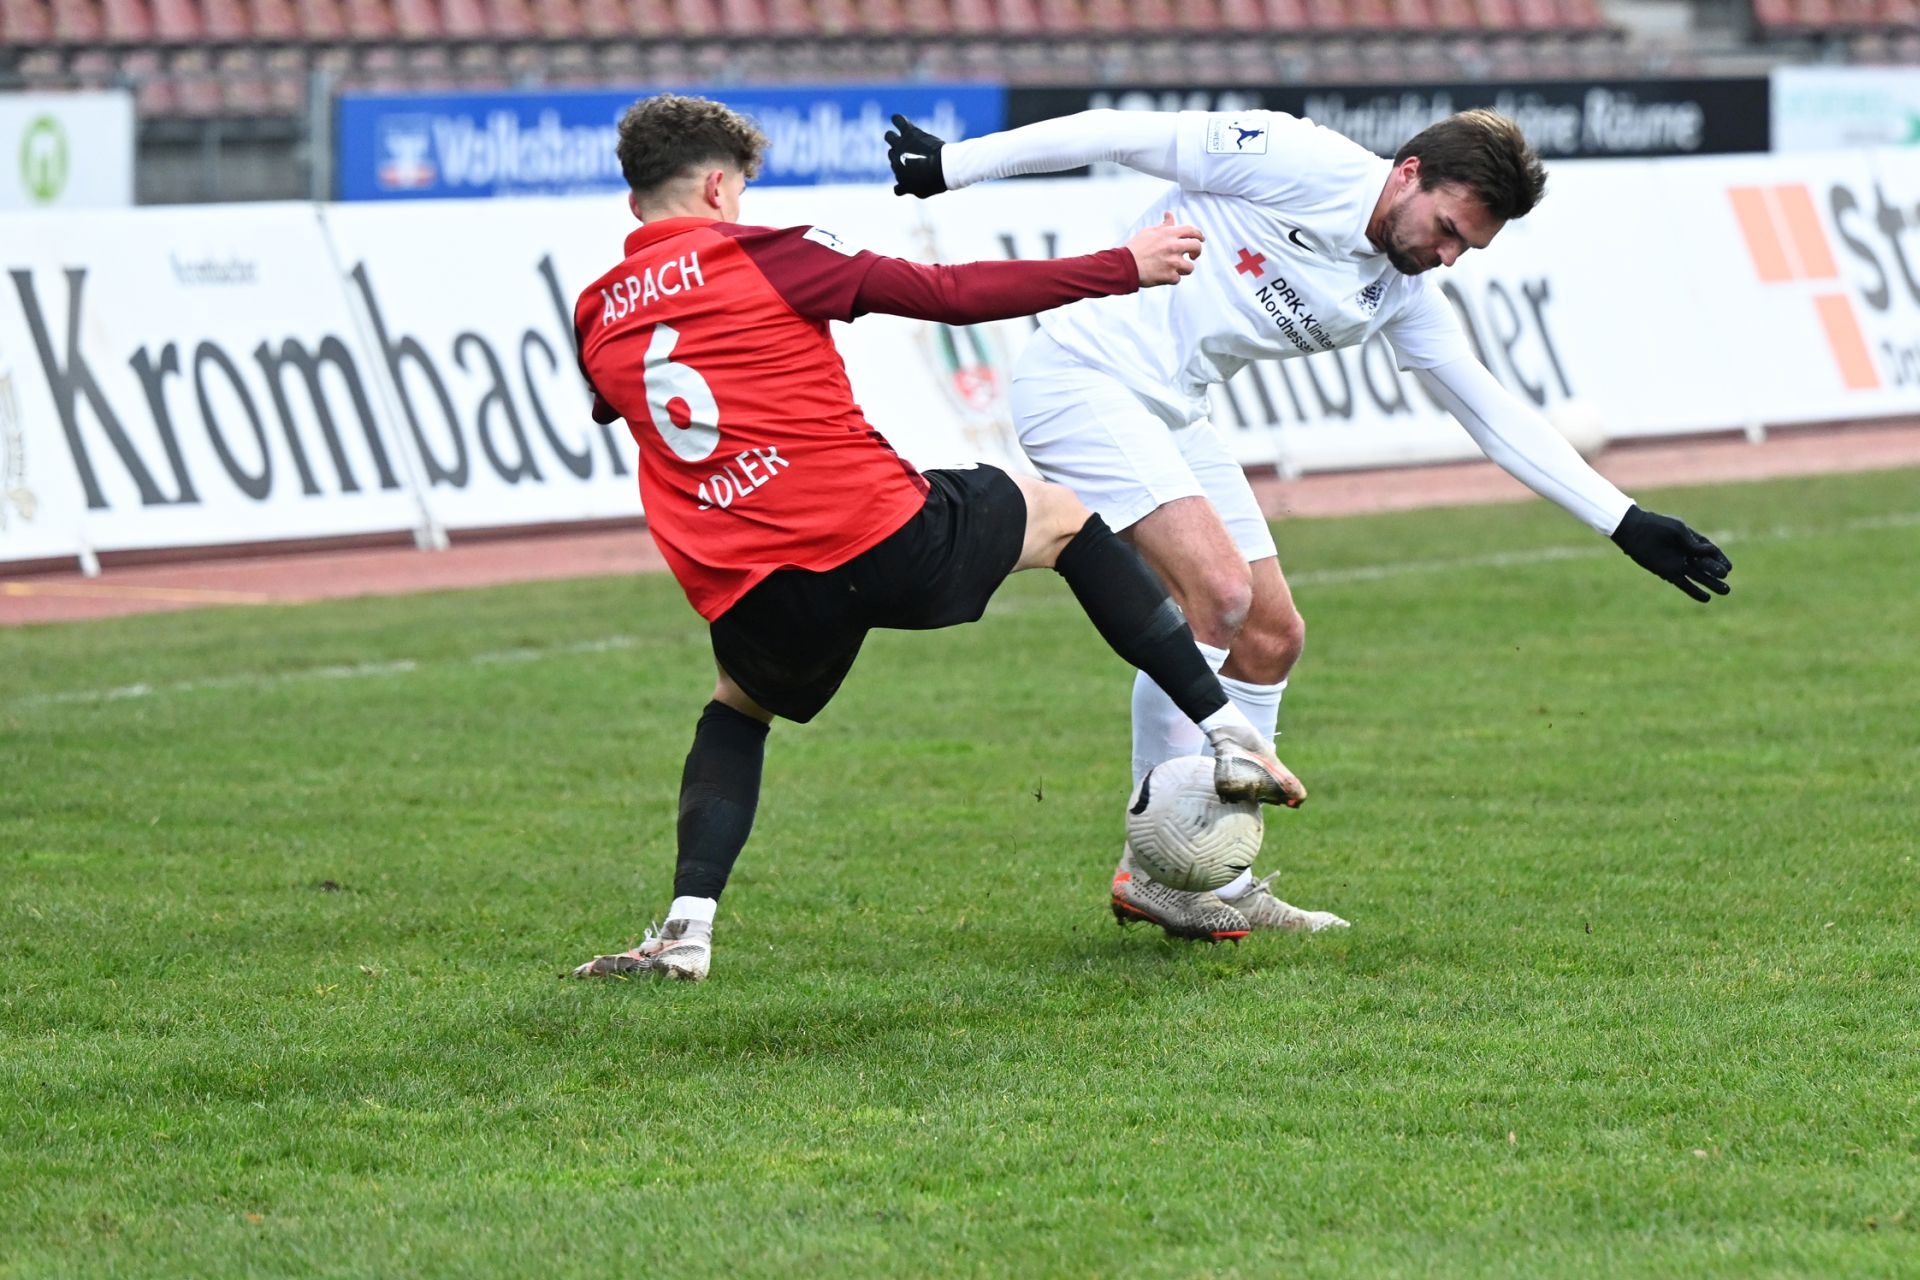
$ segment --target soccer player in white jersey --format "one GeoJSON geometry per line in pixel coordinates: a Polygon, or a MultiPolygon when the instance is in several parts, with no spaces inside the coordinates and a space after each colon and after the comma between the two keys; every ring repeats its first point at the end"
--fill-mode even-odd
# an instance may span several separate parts
{"type": "MultiPolygon", "coordinates": [[[[887,139],[898,194],[925,197],[983,181],[1112,161],[1176,184],[1142,214],[1141,225],[1172,215],[1203,230],[1212,248],[1182,288],[1078,302],[1048,314],[1016,366],[1011,399],[1022,447],[1044,477],[1065,484],[1133,542],[1168,585],[1230,696],[1263,732],[1272,733],[1288,676],[1303,648],[1305,627],[1280,568],[1274,540],[1245,476],[1209,419],[1208,390],[1253,360],[1302,356],[1386,336],[1396,355],[1498,465],[1620,546],[1636,562],[1701,602],[1727,591],[1728,558],[1680,520],[1646,511],[1589,467],[1533,407],[1511,394],[1482,366],[1430,270],[1490,244],[1505,223],[1530,211],[1544,191],[1545,171],[1515,124],[1490,110],[1463,111],[1420,132],[1389,163],[1337,133],[1278,111],[1157,113],[1096,110],[948,144],[897,116],[887,139]]],[[[1156,884],[1148,894],[1124,853],[1113,883],[1113,910],[1124,919],[1147,919],[1188,937],[1254,928],[1319,929],[1347,922],[1289,906],[1248,874],[1214,894],[1180,895],[1156,884]]],[[[1154,685],[1137,681],[1133,699],[1133,778],[1164,759],[1205,752],[1205,743],[1154,685]]]]}

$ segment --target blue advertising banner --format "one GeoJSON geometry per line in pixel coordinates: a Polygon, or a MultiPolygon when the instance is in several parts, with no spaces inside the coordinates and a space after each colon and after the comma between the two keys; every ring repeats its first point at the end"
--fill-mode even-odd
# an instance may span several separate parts
{"type": "MultiPolygon", "coordinates": [[[[342,95],[337,104],[335,198],[347,201],[617,192],[626,189],[615,157],[616,121],[647,88],[586,91],[533,91],[439,95],[342,95]]],[[[905,114],[940,137],[955,140],[1003,128],[1006,91],[996,84],[918,84],[691,88],[674,91],[711,98],[753,117],[771,141],[758,184],[783,186],[891,181],[882,137],[894,112],[905,114]]]]}

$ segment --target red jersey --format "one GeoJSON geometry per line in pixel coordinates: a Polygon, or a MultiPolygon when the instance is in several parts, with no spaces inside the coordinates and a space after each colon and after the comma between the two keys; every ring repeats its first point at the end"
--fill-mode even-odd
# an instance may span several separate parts
{"type": "Polygon", "coordinates": [[[932,268],[842,247],[832,233],[808,227],[769,230],[685,216],[646,224],[626,237],[626,259],[583,291],[573,313],[582,367],[594,389],[596,419],[625,418],[639,447],[640,494],[655,541],[697,612],[712,621],[767,575],[786,566],[822,571],[841,565],[901,528],[924,504],[928,484],[862,416],[827,324],[877,310],[962,324],[1029,313],[1081,297],[1129,292],[1138,286],[1137,264],[1125,248],[1045,263],[1008,262],[932,268]]]}

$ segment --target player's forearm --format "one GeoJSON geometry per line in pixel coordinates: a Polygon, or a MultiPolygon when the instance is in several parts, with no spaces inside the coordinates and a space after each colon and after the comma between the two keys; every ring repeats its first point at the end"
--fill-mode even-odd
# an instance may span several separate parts
{"type": "Polygon", "coordinates": [[[882,257],[867,272],[860,287],[855,314],[873,312],[961,325],[1029,315],[1085,298],[1130,293],[1139,289],[1139,266],[1131,251],[1124,246],[1078,257],[1042,261],[1030,260],[988,261],[954,265],[929,265],[882,257]]]}
{"type": "Polygon", "coordinates": [[[1174,180],[1177,163],[1177,117],[1171,113],[1118,111],[1102,109],[1053,119],[982,137],[946,143],[940,153],[942,174],[949,189],[1019,174],[1047,173],[1073,169],[1098,161],[1113,161],[1158,178],[1174,180]]]}
{"type": "Polygon", "coordinates": [[[1600,533],[1611,534],[1633,501],[1590,467],[1541,415],[1512,395],[1476,360],[1467,359],[1416,372],[1423,385],[1461,424],[1489,458],[1536,493],[1556,503],[1600,533]]]}

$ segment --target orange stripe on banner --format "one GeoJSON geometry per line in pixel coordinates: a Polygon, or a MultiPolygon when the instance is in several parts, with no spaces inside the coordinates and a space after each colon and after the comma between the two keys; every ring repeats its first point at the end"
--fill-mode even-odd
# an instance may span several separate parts
{"type": "Polygon", "coordinates": [[[1849,299],[1843,294],[1826,294],[1815,297],[1815,303],[1831,348],[1840,368],[1844,385],[1850,390],[1874,389],[1880,387],[1880,379],[1872,362],[1865,337],[1849,299]]]}
{"type": "Polygon", "coordinates": [[[1829,280],[1838,278],[1839,273],[1826,236],[1819,219],[1809,188],[1803,184],[1775,186],[1773,193],[1805,278],[1815,280],[1829,280]]]}
{"type": "Polygon", "coordinates": [[[1762,189],[1755,187],[1734,187],[1728,189],[1728,194],[1761,283],[1776,283],[1792,279],[1793,274],[1762,189]]]}

